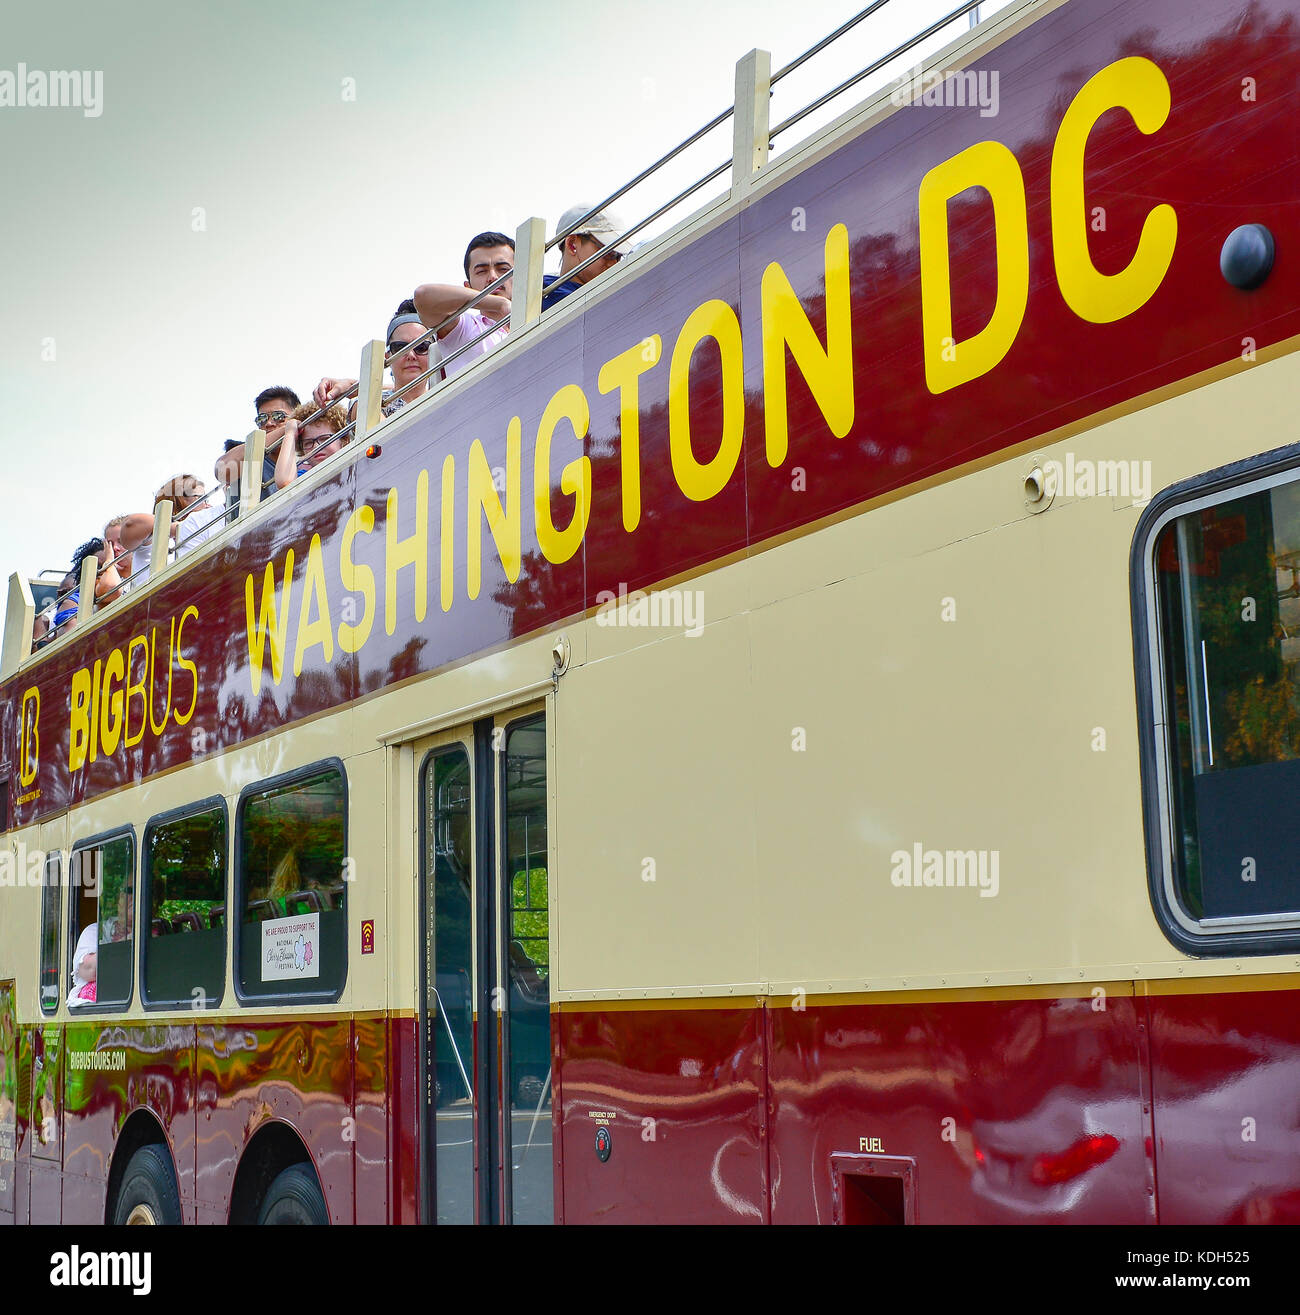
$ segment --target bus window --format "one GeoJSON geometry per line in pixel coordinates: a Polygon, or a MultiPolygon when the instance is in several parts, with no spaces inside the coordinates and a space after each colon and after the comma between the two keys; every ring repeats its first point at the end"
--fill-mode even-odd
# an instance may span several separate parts
{"type": "Polygon", "coordinates": [[[147,932],[142,973],[142,995],[147,1004],[183,1004],[190,1007],[213,1007],[221,1001],[224,986],[227,826],[224,803],[185,815],[150,823],[143,842],[142,885],[147,932]]]}
{"type": "Polygon", "coordinates": [[[237,824],[238,835],[240,920],[237,930],[237,986],[241,998],[255,999],[286,997],[338,998],[346,978],[345,783],[340,769],[329,767],[248,792],[241,800],[237,824]]]}
{"type": "Polygon", "coordinates": [[[1293,859],[1300,829],[1287,803],[1300,787],[1300,482],[1277,485],[1170,519],[1159,532],[1152,558],[1164,709],[1155,729],[1164,736],[1165,790],[1169,799],[1167,888],[1181,917],[1200,934],[1260,930],[1283,914],[1300,920],[1300,879],[1293,859]]]}
{"type": "Polygon", "coordinates": [[[126,1005],[131,999],[134,908],[134,847],[131,835],[120,835],[73,850],[70,873],[71,911],[68,940],[72,950],[68,970],[68,1004],[70,1009],[126,1005]]]}
{"type": "Polygon", "coordinates": [[[44,866],[41,896],[41,938],[39,994],[41,1011],[51,1015],[57,1011],[60,997],[59,982],[59,901],[61,885],[61,858],[57,853],[47,856],[44,866]]]}

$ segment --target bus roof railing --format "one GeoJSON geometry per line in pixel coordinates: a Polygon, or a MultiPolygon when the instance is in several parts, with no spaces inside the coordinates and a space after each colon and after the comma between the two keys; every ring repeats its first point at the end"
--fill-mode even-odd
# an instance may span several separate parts
{"type": "MultiPolygon", "coordinates": [[[[514,267],[468,299],[458,310],[388,355],[385,343],[374,341],[365,344],[359,380],[302,421],[303,426],[324,418],[331,407],[354,401],[356,414],[341,430],[324,437],[316,447],[344,438],[361,442],[384,421],[382,386],[384,368],[450,326],[513,277],[512,309],[506,316],[390,394],[390,401],[429,381],[448,364],[469,353],[505,326],[516,335],[540,319],[544,256],[594,217],[638,187],[726,122],[733,119],[732,155],[615,237],[607,246],[625,243],[731,169],[733,195],[750,188],[767,162],[772,141],[841,95],[967,15],[972,28],[979,21],[981,0],[968,0],[773,126],[770,122],[770,100],[774,86],[893,1],[874,0],[773,74],[768,52],[753,49],[736,64],[734,101],[547,241],[543,220],[531,217],[517,229],[514,267]]],[[[284,433],[268,444],[262,430],[255,430],[246,438],[239,497],[191,531],[224,534],[234,522],[252,513],[275,484],[261,479],[263,458],[277,452],[284,433]]],[[[10,577],[0,661],[0,680],[6,679],[33,656],[34,609],[29,585],[17,572],[10,577]]],[[[156,506],[149,568],[128,573],[101,609],[118,605],[134,586],[167,570],[173,521],[173,503],[161,499],[156,506]]],[[[76,624],[84,624],[95,611],[94,586],[101,569],[94,556],[83,562],[76,624]]],[[[605,253],[599,250],[566,273],[567,279],[579,274],[605,253]]],[[[473,359],[455,376],[458,381],[474,371],[473,359]]],[[[340,450],[320,465],[338,461],[344,454],[340,450]]],[[[112,562],[114,566],[132,555],[124,552],[112,562]]]]}

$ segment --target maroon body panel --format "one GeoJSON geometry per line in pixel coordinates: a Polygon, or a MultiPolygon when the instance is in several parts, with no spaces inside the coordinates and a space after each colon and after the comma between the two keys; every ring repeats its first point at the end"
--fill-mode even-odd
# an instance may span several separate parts
{"type": "Polygon", "coordinates": [[[1300,1223],[1300,1022],[1293,991],[1277,990],[1213,995],[1190,994],[1151,998],[1151,1039],[1161,1223],[1300,1223]]]}
{"type": "Polygon", "coordinates": [[[413,1017],[391,1017],[387,1022],[389,1064],[387,1078],[389,1109],[388,1134],[389,1154],[388,1165],[389,1223],[417,1223],[419,1218],[419,1142],[421,1117],[417,1025],[413,1017]]]}
{"type": "MultiPolygon", "coordinates": [[[[658,1009],[562,1009],[554,1014],[556,1221],[626,1223],[827,1223],[836,1218],[834,1160],[898,1161],[912,1165],[915,1223],[1300,1223],[1300,1031],[1287,989],[1141,997],[1113,984],[1081,997],[926,1001],[921,999],[658,1009]],[[605,1162],[595,1152],[600,1127],[613,1142],[605,1162]]],[[[41,1080],[36,1095],[49,1138],[34,1136],[31,1100],[19,1100],[14,1222],[93,1223],[102,1221],[114,1143],[128,1116],[146,1108],[166,1131],[187,1221],[226,1222],[239,1158],[260,1128],[278,1120],[301,1135],[321,1180],[332,1222],[419,1222],[418,1072],[414,1020],[409,1017],[190,1028],[72,1025],[62,1055],[124,1052],[121,1070],[73,1070],[61,1122],[41,1080]],[[349,1102],[354,1051],[357,1091],[369,1099],[349,1102]]],[[[18,1051],[30,1088],[33,1029],[21,1028],[18,1051]]]]}
{"type": "Polygon", "coordinates": [[[1110,985],[1101,997],[926,1002],[779,1004],[744,1012],[726,1008],[600,1012],[563,1009],[559,1015],[565,1085],[563,1187],[566,1222],[657,1223],[739,1222],[768,1217],[775,1223],[832,1223],[833,1156],[907,1160],[914,1164],[916,1223],[1199,1223],[1296,1222],[1300,1211],[1300,1133],[1295,1092],[1300,1089],[1300,1032],[1288,990],[1136,997],[1110,985]],[[605,1164],[595,1154],[593,1111],[607,1121],[614,1148],[605,1164]],[[1154,1086],[1156,1142],[1149,1135],[1147,1087],[1154,1086]],[[761,1152],[764,1106],[768,1108],[769,1176],[761,1152]],[[756,1036],[765,1027],[770,1058],[766,1073],[756,1036]],[[1141,1036],[1149,1002],[1151,1060],[1141,1036]]]}
{"type": "Polygon", "coordinates": [[[559,1011],[559,1046],[565,1093],[560,1128],[564,1143],[563,1191],[566,1222],[758,1223],[766,1216],[766,1158],[763,1135],[762,1009],[746,1009],[583,1012],[559,1011]],[[601,1163],[594,1143],[599,1127],[606,1127],[612,1140],[609,1159],[601,1163]]]}

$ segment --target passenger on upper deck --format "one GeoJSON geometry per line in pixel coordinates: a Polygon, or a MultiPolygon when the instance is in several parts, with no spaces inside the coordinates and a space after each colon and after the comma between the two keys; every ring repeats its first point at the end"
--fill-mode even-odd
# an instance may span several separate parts
{"type": "MultiPolygon", "coordinates": [[[[173,503],[171,533],[177,558],[198,547],[221,529],[223,522],[218,519],[218,512],[211,504],[212,494],[205,492],[203,483],[193,475],[181,474],[168,481],[155,493],[154,509],[166,499],[173,503]]],[[[121,519],[118,534],[121,548],[132,553],[132,584],[138,586],[148,579],[150,569],[154,515],[152,511],[131,514],[121,519]]]]}
{"type": "MultiPolygon", "coordinates": [[[[384,391],[383,414],[389,416],[427,392],[430,381],[426,380],[395,397],[393,393],[406,387],[428,369],[431,341],[426,340],[394,361],[390,367],[395,388],[384,391]]],[[[418,339],[426,331],[419,315],[414,313],[414,303],[409,299],[402,302],[388,327],[386,338],[387,355],[418,339]]],[[[330,405],[358,384],[356,379],[325,377],[318,383],[313,393],[313,399],[320,409],[330,405]]],[[[354,400],[350,409],[350,418],[355,418],[356,404],[354,400]]]]}
{"type": "Polygon", "coordinates": [[[56,612],[56,604],[52,603],[40,613],[35,616],[33,626],[33,651],[38,650],[51,640],[56,612]]]}
{"type": "Polygon", "coordinates": [[[121,596],[121,578],[114,561],[114,551],[100,538],[94,538],[81,545],[74,554],[71,575],[79,582],[83,561],[89,557],[95,557],[98,565],[94,591],[96,603],[105,603],[113,601],[121,596]]]}
{"type": "Polygon", "coordinates": [[[56,638],[71,631],[75,627],[79,601],[78,578],[70,571],[61,582],[56,596],[55,609],[51,627],[44,642],[52,642],[56,638]]]}
{"type": "MultiPolygon", "coordinates": [[[[631,243],[624,241],[615,241],[624,230],[622,222],[610,212],[597,212],[584,222],[581,229],[564,238],[561,249],[561,263],[559,275],[544,275],[542,306],[545,310],[610,268],[631,251],[631,243]],[[564,275],[602,249],[607,253],[567,280],[564,275]]],[[[556,232],[560,233],[581,219],[590,207],[581,203],[566,211],[561,217],[556,232]]]]}
{"type": "Polygon", "coordinates": [[[108,521],[104,528],[103,537],[113,553],[114,562],[125,585],[129,589],[128,578],[133,572],[132,554],[121,545],[121,529],[128,517],[120,514],[108,521]]]}
{"type": "MultiPolygon", "coordinates": [[[[290,415],[301,404],[297,394],[287,387],[275,386],[260,392],[255,400],[255,426],[265,432],[267,449],[277,439],[290,415]]],[[[214,473],[217,482],[226,489],[227,506],[235,516],[240,500],[239,487],[246,446],[241,440],[227,440],[224,454],[215,462],[214,473]]],[[[275,468],[275,452],[269,450],[263,461],[262,481],[264,489],[274,484],[275,468]]]]}
{"type": "Polygon", "coordinates": [[[169,500],[173,503],[172,522],[172,534],[177,558],[196,549],[220,531],[224,522],[218,518],[218,510],[212,506],[213,494],[206,491],[202,481],[190,474],[182,474],[173,477],[158,490],[154,500],[155,509],[160,501],[169,500]]]}
{"type": "Polygon", "coordinates": [[[283,440],[277,456],[275,481],[278,488],[285,488],[297,478],[341,449],[350,440],[334,438],[346,425],[345,411],[341,405],[332,406],[325,413],[314,420],[307,420],[319,410],[313,401],[300,405],[287,423],[283,440]]]}
{"type": "MultiPolygon", "coordinates": [[[[514,269],[514,242],[505,234],[489,231],[477,235],[469,242],[463,262],[467,280],[462,285],[425,284],[417,288],[412,301],[424,325],[433,328],[456,313],[472,299],[465,291],[480,292],[502,275],[514,269]]],[[[438,333],[439,359],[444,359],[477,339],[510,313],[513,279],[507,279],[496,292],[485,297],[477,307],[466,310],[438,333]]],[[[506,338],[510,326],[504,325],[444,367],[445,377],[452,377],[506,338]]]]}

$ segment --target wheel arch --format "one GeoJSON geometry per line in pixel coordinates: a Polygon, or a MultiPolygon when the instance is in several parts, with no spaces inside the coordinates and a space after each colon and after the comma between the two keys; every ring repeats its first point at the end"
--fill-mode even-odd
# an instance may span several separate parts
{"type": "Polygon", "coordinates": [[[277,1119],[262,1125],[247,1144],[241,1157],[232,1187],[229,1224],[256,1224],[261,1205],[272,1182],[281,1171],[295,1164],[306,1164],[311,1171],[328,1209],[328,1201],[315,1163],[300,1135],[292,1126],[277,1119]]]}
{"type": "Polygon", "coordinates": [[[154,1113],[142,1106],[131,1113],[118,1136],[113,1150],[104,1208],[104,1224],[110,1224],[114,1216],[122,1182],[132,1158],[141,1147],[148,1145],[158,1145],[165,1153],[179,1201],[179,1179],[172,1150],[164,1129],[154,1113]]]}

